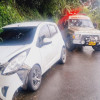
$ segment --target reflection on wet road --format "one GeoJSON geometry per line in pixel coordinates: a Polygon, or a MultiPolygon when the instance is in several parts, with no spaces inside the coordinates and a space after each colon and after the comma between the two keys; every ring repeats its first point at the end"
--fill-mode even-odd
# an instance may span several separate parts
{"type": "Polygon", "coordinates": [[[77,51],[71,52],[73,53],[68,53],[67,57],[67,61],[65,65],[61,65],[57,64],[52,67],[43,77],[42,83],[40,88],[37,92],[31,93],[26,91],[20,91],[17,96],[16,100],[100,100],[100,52],[94,52],[92,48],[90,47],[84,47],[82,52],[77,51]]]}

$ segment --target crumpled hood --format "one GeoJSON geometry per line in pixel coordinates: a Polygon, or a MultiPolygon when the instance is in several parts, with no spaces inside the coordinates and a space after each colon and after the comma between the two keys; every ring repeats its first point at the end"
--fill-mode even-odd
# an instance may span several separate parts
{"type": "Polygon", "coordinates": [[[0,64],[2,64],[9,60],[10,58],[16,55],[17,52],[18,54],[18,50],[20,52],[21,48],[23,51],[23,48],[27,47],[24,45],[10,46],[12,45],[8,46],[1,46],[0,44],[0,64]]]}
{"type": "Polygon", "coordinates": [[[80,34],[78,33],[85,35],[85,34],[88,35],[100,35],[100,30],[94,29],[95,28],[82,27],[73,27],[69,28],[69,30],[77,34],[80,34]]]}

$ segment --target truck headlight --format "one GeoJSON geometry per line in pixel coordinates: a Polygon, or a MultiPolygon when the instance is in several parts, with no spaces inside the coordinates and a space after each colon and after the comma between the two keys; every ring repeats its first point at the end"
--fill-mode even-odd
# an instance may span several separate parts
{"type": "Polygon", "coordinates": [[[19,70],[23,64],[23,63],[25,60],[27,56],[27,51],[25,51],[21,53],[11,59],[8,63],[3,72],[3,74],[6,74],[4,75],[9,74],[10,74],[15,72],[19,70]]]}
{"type": "Polygon", "coordinates": [[[80,39],[81,37],[81,35],[79,34],[74,34],[73,37],[73,39],[80,39]]]}
{"type": "Polygon", "coordinates": [[[98,37],[95,37],[96,42],[98,39],[99,41],[98,37]]]}

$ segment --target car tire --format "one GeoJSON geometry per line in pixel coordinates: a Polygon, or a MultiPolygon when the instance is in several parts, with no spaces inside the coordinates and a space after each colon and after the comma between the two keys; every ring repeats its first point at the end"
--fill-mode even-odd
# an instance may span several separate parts
{"type": "Polygon", "coordinates": [[[83,51],[83,47],[82,46],[78,46],[77,48],[76,46],[77,51],[83,51]]]}
{"type": "Polygon", "coordinates": [[[96,51],[100,51],[100,45],[96,46],[92,46],[92,48],[96,51]]]}
{"type": "Polygon", "coordinates": [[[30,71],[28,77],[28,90],[33,91],[33,92],[39,89],[39,88],[41,84],[42,74],[41,69],[39,65],[35,65],[30,71]]]}
{"type": "Polygon", "coordinates": [[[66,46],[67,50],[69,51],[73,51],[75,49],[75,45],[72,43],[72,39],[69,37],[71,36],[67,37],[66,46]]]}
{"type": "Polygon", "coordinates": [[[61,52],[61,56],[59,62],[61,64],[65,64],[66,60],[66,49],[67,48],[63,47],[61,52]]]}

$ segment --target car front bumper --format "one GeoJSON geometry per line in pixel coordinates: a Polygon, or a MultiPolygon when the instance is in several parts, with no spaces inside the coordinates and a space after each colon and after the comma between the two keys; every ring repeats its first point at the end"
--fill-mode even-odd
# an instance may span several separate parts
{"type": "Polygon", "coordinates": [[[98,35],[81,35],[81,37],[77,39],[75,37],[73,40],[73,44],[85,46],[91,46],[100,45],[100,39],[98,35]]]}
{"type": "Polygon", "coordinates": [[[23,85],[23,84],[17,73],[14,73],[16,74],[5,76],[0,74],[0,100],[12,100],[13,96],[17,89],[23,85]]]}
{"type": "Polygon", "coordinates": [[[73,43],[73,44],[77,45],[88,46],[92,46],[96,45],[100,45],[100,41],[89,41],[88,42],[84,40],[75,40],[74,38],[73,43]],[[88,44],[91,42],[93,43],[90,45],[88,44]]]}

